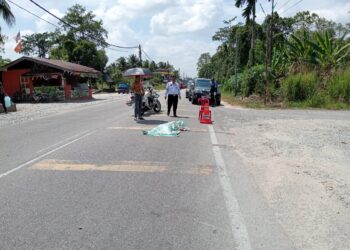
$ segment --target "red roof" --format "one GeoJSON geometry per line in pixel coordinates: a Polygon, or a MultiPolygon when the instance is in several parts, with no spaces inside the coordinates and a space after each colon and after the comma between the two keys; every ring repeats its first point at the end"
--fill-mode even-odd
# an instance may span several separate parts
{"type": "Polygon", "coordinates": [[[73,63],[61,60],[47,59],[46,58],[30,57],[24,56],[8,64],[3,67],[3,70],[6,70],[11,67],[15,65],[24,61],[28,61],[47,66],[53,68],[74,73],[80,73],[95,74],[97,75],[102,74],[98,71],[92,68],[78,64],[73,63]]]}

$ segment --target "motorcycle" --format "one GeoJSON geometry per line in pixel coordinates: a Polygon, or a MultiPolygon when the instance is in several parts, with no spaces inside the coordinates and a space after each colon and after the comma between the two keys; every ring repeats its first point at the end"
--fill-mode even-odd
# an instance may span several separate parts
{"type": "Polygon", "coordinates": [[[49,95],[45,93],[38,93],[34,92],[32,95],[32,102],[35,103],[45,103],[49,102],[49,95]]]}
{"type": "MultiPolygon", "coordinates": [[[[145,89],[145,95],[143,96],[142,105],[141,115],[142,115],[147,111],[152,110],[157,113],[159,113],[161,110],[161,104],[159,100],[159,94],[154,90],[152,86],[150,86],[145,89]]],[[[134,95],[132,92],[131,96],[131,100],[126,104],[130,106],[134,104],[134,95]]]]}

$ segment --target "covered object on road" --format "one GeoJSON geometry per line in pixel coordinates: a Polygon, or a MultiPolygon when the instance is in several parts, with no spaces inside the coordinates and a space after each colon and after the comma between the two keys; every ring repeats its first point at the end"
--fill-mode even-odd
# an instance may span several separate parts
{"type": "Polygon", "coordinates": [[[35,91],[42,92],[48,91],[53,92],[61,92],[65,99],[80,98],[92,98],[92,92],[88,85],[102,74],[100,72],[92,68],[77,64],[65,61],[42,58],[30,57],[24,56],[8,64],[3,67],[1,76],[5,91],[10,96],[15,96],[22,100],[29,100],[35,91]]]}

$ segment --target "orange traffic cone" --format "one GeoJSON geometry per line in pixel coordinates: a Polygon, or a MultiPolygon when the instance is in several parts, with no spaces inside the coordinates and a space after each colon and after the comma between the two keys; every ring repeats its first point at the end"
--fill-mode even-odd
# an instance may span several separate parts
{"type": "Polygon", "coordinates": [[[201,110],[200,113],[200,123],[205,124],[212,124],[211,113],[212,112],[208,109],[203,109],[205,110],[201,110]]]}
{"type": "Polygon", "coordinates": [[[200,120],[200,123],[205,124],[212,124],[211,115],[211,113],[209,103],[209,99],[205,98],[200,98],[199,101],[201,104],[200,110],[199,111],[199,115],[198,119],[200,120]]]}

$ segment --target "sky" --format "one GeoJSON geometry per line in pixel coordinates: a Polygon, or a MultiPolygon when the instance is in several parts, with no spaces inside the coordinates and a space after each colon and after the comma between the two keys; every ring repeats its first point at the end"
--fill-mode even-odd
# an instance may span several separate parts
{"type": "MultiPolygon", "coordinates": [[[[234,7],[234,0],[78,0],[74,1],[68,0],[34,0],[39,4],[46,8],[51,12],[60,17],[64,15],[68,8],[77,3],[82,5],[95,14],[97,19],[103,20],[104,27],[108,32],[108,43],[124,46],[134,46],[140,44],[151,60],[157,61],[168,61],[185,76],[196,76],[197,60],[202,53],[208,52],[214,54],[219,44],[211,39],[215,32],[224,25],[223,21],[237,16],[236,22],[243,22],[241,15],[241,9],[234,7]]],[[[350,21],[350,0],[276,0],[276,9],[281,16],[291,16],[300,11],[308,10],[333,21],[345,23],[350,21]]],[[[9,2],[17,23],[10,28],[0,19],[1,32],[8,37],[1,57],[15,60],[23,55],[14,52],[15,42],[13,38],[19,31],[23,35],[39,32],[54,31],[55,27],[24,11],[9,2]]],[[[52,23],[57,24],[58,20],[43,11],[28,0],[10,0],[18,5],[52,23]]],[[[116,50],[106,49],[110,64],[121,56],[127,56],[133,53],[137,54],[138,50],[116,50]]],[[[258,5],[257,14],[257,21],[261,22],[264,17],[263,9],[269,13],[272,5],[266,0],[257,0],[262,6],[258,5]]]]}

